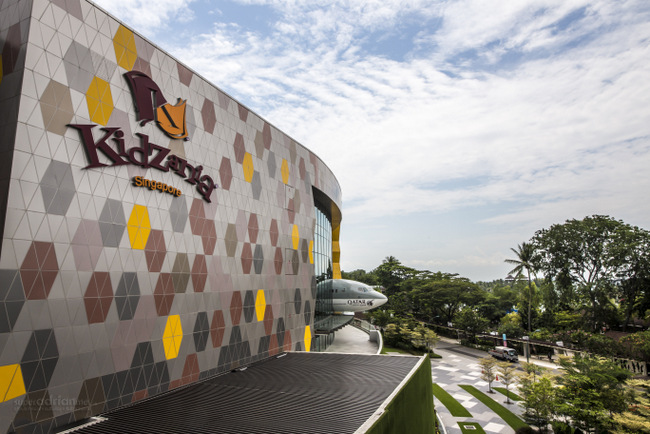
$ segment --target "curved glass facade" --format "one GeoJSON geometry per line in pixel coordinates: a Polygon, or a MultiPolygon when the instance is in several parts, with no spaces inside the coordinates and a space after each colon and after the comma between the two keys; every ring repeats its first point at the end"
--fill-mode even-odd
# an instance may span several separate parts
{"type": "Polygon", "coordinates": [[[315,275],[318,282],[332,278],[332,225],[329,217],[320,207],[316,206],[315,210],[316,218],[316,224],[314,236],[314,250],[313,250],[315,270],[315,275]]]}

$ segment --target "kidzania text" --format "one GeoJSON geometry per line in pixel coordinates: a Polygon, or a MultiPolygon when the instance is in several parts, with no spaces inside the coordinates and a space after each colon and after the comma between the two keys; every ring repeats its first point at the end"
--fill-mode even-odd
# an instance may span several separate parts
{"type": "Polygon", "coordinates": [[[213,191],[217,186],[212,178],[208,175],[202,174],[203,166],[193,166],[184,159],[170,153],[170,149],[149,142],[149,138],[146,134],[136,133],[140,140],[140,145],[125,149],[124,134],[120,128],[114,127],[104,127],[100,128],[105,134],[96,141],[91,131],[97,126],[92,124],[69,124],[69,126],[77,129],[80,133],[88,159],[90,163],[85,169],[109,166],[115,166],[131,164],[140,166],[144,168],[152,168],[166,172],[171,170],[191,184],[196,185],[196,189],[207,202],[211,202],[210,197],[213,191]],[[100,163],[99,152],[110,160],[111,164],[100,163]]]}

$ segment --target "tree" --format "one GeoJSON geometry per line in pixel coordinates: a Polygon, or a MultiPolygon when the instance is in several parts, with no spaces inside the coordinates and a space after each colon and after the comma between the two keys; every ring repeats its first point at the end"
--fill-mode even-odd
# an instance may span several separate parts
{"type": "Polygon", "coordinates": [[[650,433],[650,381],[646,380],[630,380],[628,385],[633,393],[633,397],[627,410],[622,413],[614,415],[615,428],[614,431],[615,434],[641,433],[650,433]]]}
{"type": "Polygon", "coordinates": [[[497,365],[497,372],[499,376],[499,381],[505,386],[506,390],[506,404],[511,404],[509,396],[509,386],[515,381],[516,377],[516,370],[515,366],[508,362],[499,362],[497,365]]]}
{"type": "Polygon", "coordinates": [[[496,369],[497,361],[492,357],[486,357],[479,359],[478,363],[482,370],[481,373],[481,378],[488,383],[488,393],[494,393],[491,388],[491,383],[495,380],[496,376],[496,369]]]}
{"type": "Polygon", "coordinates": [[[421,324],[419,324],[412,332],[412,341],[415,347],[425,347],[428,354],[432,349],[440,339],[436,333],[432,330],[421,324]]]}
{"type": "Polygon", "coordinates": [[[527,276],[528,284],[528,316],[527,329],[529,333],[532,331],[531,322],[532,290],[533,292],[531,277],[531,273],[535,274],[539,267],[540,258],[535,245],[536,244],[524,242],[516,247],[518,249],[511,248],[511,251],[516,255],[516,259],[506,259],[505,262],[516,266],[508,273],[511,274],[520,275],[525,271],[527,276]]]}
{"type": "Polygon", "coordinates": [[[564,371],[563,375],[557,379],[561,387],[557,389],[558,405],[558,414],[571,419],[576,426],[584,431],[594,429],[596,433],[609,429],[613,423],[612,415],[626,410],[629,396],[624,386],[631,374],[626,370],[619,367],[611,360],[596,356],[583,356],[577,355],[572,359],[561,357],[559,362],[564,371]]]}
{"type": "Polygon", "coordinates": [[[485,294],[478,286],[467,279],[447,274],[440,273],[428,279],[410,283],[413,287],[409,294],[414,306],[416,306],[418,317],[428,322],[442,323],[455,322],[455,317],[463,306],[478,306],[484,298],[485,294]]]}
{"type": "Polygon", "coordinates": [[[455,323],[455,327],[466,332],[471,336],[471,340],[475,342],[475,337],[477,333],[485,332],[490,323],[477,312],[472,308],[464,307],[456,317],[455,323]]]}
{"type": "Polygon", "coordinates": [[[557,401],[555,390],[555,377],[547,374],[540,370],[535,364],[524,364],[533,366],[524,366],[524,373],[520,375],[518,379],[519,385],[519,394],[523,400],[519,403],[525,410],[523,416],[525,421],[538,427],[540,432],[546,432],[548,424],[550,423],[556,413],[557,401]]]}
{"type": "MultiPolygon", "coordinates": [[[[633,233],[644,234],[646,232],[607,216],[596,215],[580,220],[568,220],[563,224],[552,225],[550,228],[537,231],[532,241],[540,254],[540,266],[547,278],[553,280],[562,290],[566,297],[572,297],[571,292],[575,288],[577,292],[588,305],[591,312],[592,327],[598,327],[600,310],[608,308],[606,301],[613,298],[622,282],[629,281],[635,276],[640,278],[646,275],[646,271],[637,270],[629,265],[637,245],[633,233]]],[[[636,261],[636,266],[645,267],[645,261],[636,261]]]]}

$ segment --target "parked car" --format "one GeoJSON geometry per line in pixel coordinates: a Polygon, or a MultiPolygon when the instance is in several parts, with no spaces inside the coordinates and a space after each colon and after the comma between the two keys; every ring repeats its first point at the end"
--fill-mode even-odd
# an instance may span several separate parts
{"type": "Polygon", "coordinates": [[[506,360],[513,362],[518,362],[518,355],[516,350],[512,348],[501,346],[497,346],[493,349],[489,350],[489,354],[497,359],[506,360]]]}

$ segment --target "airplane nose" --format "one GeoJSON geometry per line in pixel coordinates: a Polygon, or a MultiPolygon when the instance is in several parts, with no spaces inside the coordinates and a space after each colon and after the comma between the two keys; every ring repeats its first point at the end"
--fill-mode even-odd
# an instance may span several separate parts
{"type": "Polygon", "coordinates": [[[376,300],[375,299],[374,306],[377,307],[378,307],[385,304],[387,301],[388,300],[387,297],[382,294],[378,294],[381,296],[376,300]]]}

